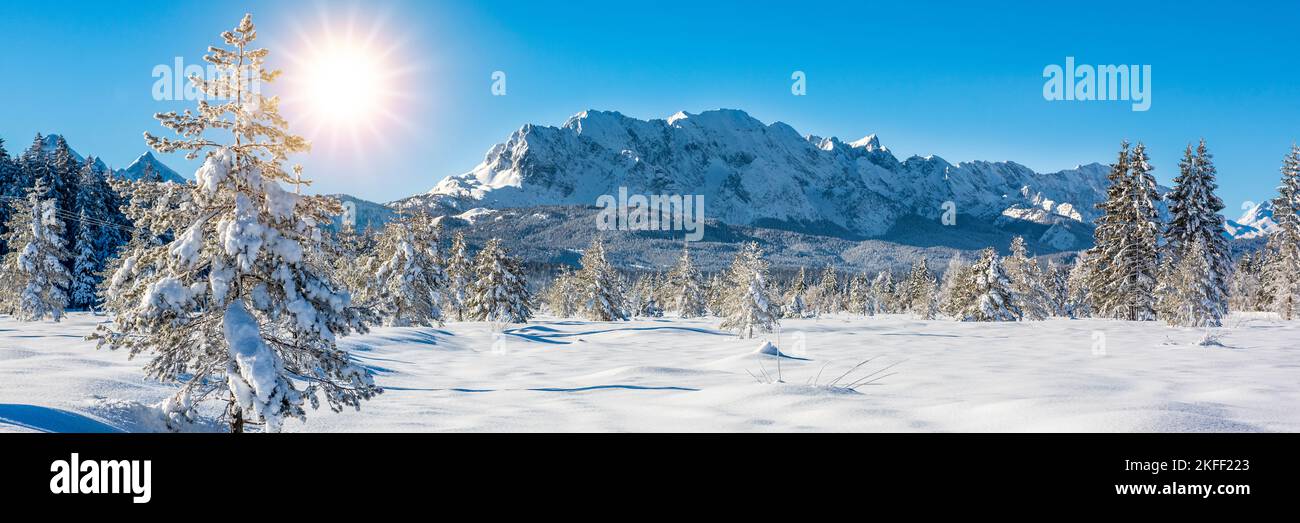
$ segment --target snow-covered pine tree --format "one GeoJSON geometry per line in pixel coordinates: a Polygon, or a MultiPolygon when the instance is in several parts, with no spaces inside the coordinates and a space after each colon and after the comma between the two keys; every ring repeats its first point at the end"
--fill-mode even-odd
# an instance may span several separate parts
{"type": "Polygon", "coordinates": [[[73,251],[74,257],[71,279],[71,290],[70,303],[95,311],[98,302],[97,291],[99,280],[99,258],[94,248],[96,238],[90,216],[86,208],[81,208],[79,213],[73,251]]]}
{"type": "Polygon", "coordinates": [[[720,273],[714,273],[708,278],[706,288],[706,303],[710,315],[714,316],[721,317],[725,308],[725,297],[724,288],[726,284],[724,275],[720,273]]]}
{"type": "Polygon", "coordinates": [[[1058,317],[1069,317],[1069,268],[1049,259],[1043,278],[1048,302],[1048,307],[1050,315],[1058,317]]]}
{"type": "Polygon", "coordinates": [[[1167,323],[1174,326],[1209,327],[1218,326],[1221,322],[1220,305],[1213,293],[1211,286],[1206,285],[1205,278],[1209,271],[1209,257],[1205,255],[1204,241],[1197,237],[1190,246],[1186,249],[1177,266],[1173,269],[1169,284],[1171,291],[1162,312],[1167,323]]]}
{"type": "Polygon", "coordinates": [[[870,291],[871,299],[873,310],[873,315],[878,314],[889,314],[894,312],[894,285],[892,273],[887,270],[881,270],[873,280],[870,291]]]}
{"type": "Polygon", "coordinates": [[[1072,318],[1086,318],[1092,316],[1093,310],[1091,295],[1091,286],[1092,279],[1089,271],[1093,269],[1094,264],[1088,260],[1088,253],[1080,253],[1075,259],[1074,263],[1069,267],[1067,279],[1067,298],[1065,304],[1065,316],[1072,318]]]}
{"type": "Polygon", "coordinates": [[[1014,307],[1020,311],[1020,318],[1027,320],[1044,320],[1052,315],[1049,295],[1044,280],[1044,276],[1037,262],[1028,255],[1026,245],[1022,236],[1014,236],[1010,246],[1010,255],[1003,260],[1003,266],[1010,281],[1014,307]]]}
{"type": "Polygon", "coordinates": [[[1247,252],[1242,255],[1235,267],[1230,285],[1230,310],[1239,311],[1257,311],[1261,310],[1258,298],[1260,293],[1260,276],[1256,261],[1258,254],[1247,252]]]}
{"type": "Polygon", "coordinates": [[[47,317],[56,322],[61,320],[68,302],[68,292],[71,281],[64,262],[69,259],[64,238],[65,225],[59,213],[55,198],[42,199],[39,195],[48,193],[43,179],[39,179],[29,191],[25,205],[17,205],[16,212],[12,212],[6,243],[14,248],[4,259],[5,295],[2,300],[15,317],[22,321],[38,321],[47,317]]]}
{"type": "Polygon", "coordinates": [[[1165,230],[1165,256],[1172,258],[1171,267],[1181,270],[1204,266],[1210,269],[1201,280],[1205,288],[1195,294],[1207,296],[1213,313],[1207,321],[1212,326],[1220,326],[1222,317],[1227,314],[1230,277],[1232,269],[1225,230],[1225,221],[1220,212],[1226,206],[1214,192],[1217,188],[1216,171],[1204,138],[1193,153],[1192,145],[1187,146],[1174,187],[1166,197],[1169,202],[1170,221],[1165,230]],[[1205,263],[1182,264],[1183,255],[1198,241],[1202,244],[1202,253],[1206,258],[1205,263]]]}
{"type": "Polygon", "coordinates": [[[9,249],[3,238],[7,235],[7,225],[10,220],[11,206],[8,202],[17,200],[19,196],[17,190],[20,186],[20,172],[17,164],[14,159],[5,148],[3,138],[0,138],[0,257],[9,251],[9,249]]]}
{"type": "Polygon", "coordinates": [[[684,244],[681,256],[676,265],[668,275],[666,281],[668,306],[677,311],[678,316],[682,318],[691,318],[704,316],[707,312],[706,293],[702,286],[701,275],[694,265],[690,255],[688,247],[684,244]]]}
{"type": "Polygon", "coordinates": [[[628,313],[624,308],[624,290],[621,276],[607,260],[603,242],[597,237],[584,252],[580,262],[581,268],[576,274],[576,280],[580,302],[579,311],[584,318],[594,321],[605,321],[626,320],[628,313]]]}
{"type": "Polygon", "coordinates": [[[950,258],[940,281],[937,299],[939,312],[950,317],[959,317],[965,306],[966,296],[959,292],[960,286],[968,278],[964,273],[967,267],[960,254],[956,254],[950,258]]]}
{"type": "Polygon", "coordinates": [[[1016,321],[1022,318],[1022,313],[1015,303],[1012,285],[995,250],[987,247],[981,252],[981,256],[971,267],[967,274],[970,279],[962,287],[961,293],[969,292],[974,299],[968,301],[960,316],[965,321],[1016,321]]]}
{"type": "Polygon", "coordinates": [[[466,242],[462,233],[458,232],[454,235],[445,271],[448,278],[448,285],[447,308],[454,312],[456,321],[465,321],[467,317],[466,312],[466,304],[470,285],[474,277],[474,271],[472,261],[469,255],[466,242]]]}
{"type": "Polygon", "coordinates": [[[900,312],[906,312],[923,319],[933,319],[937,311],[936,294],[937,281],[929,269],[927,259],[922,255],[912,267],[906,280],[900,284],[899,298],[900,302],[900,312]]]}
{"type": "Polygon", "coordinates": [[[801,318],[809,316],[811,313],[808,306],[806,296],[807,292],[806,271],[804,267],[801,267],[798,273],[791,283],[790,287],[787,291],[785,297],[785,304],[783,307],[783,317],[788,318],[801,318]]]}
{"type": "Polygon", "coordinates": [[[1149,321],[1155,318],[1154,292],[1158,259],[1159,216],[1154,202],[1159,198],[1144,144],[1140,143],[1129,153],[1127,142],[1123,142],[1118,161],[1112,168],[1106,202],[1100,205],[1104,215],[1097,221],[1094,247],[1087,252],[1091,265],[1086,272],[1089,278],[1089,296],[1096,315],[1134,321],[1149,321]]]}
{"type": "Polygon", "coordinates": [[[448,280],[444,273],[438,254],[438,233],[428,216],[421,212],[388,222],[378,238],[375,253],[378,263],[374,275],[379,297],[377,304],[385,324],[391,326],[426,326],[441,325],[443,320],[443,302],[447,294],[448,280]]]}
{"type": "Polygon", "coordinates": [[[574,274],[568,266],[561,266],[557,275],[545,292],[543,296],[545,304],[550,313],[560,318],[567,318],[572,317],[577,313],[579,302],[577,296],[577,289],[574,274]]]}
{"type": "Polygon", "coordinates": [[[780,308],[771,298],[767,284],[767,264],[762,258],[762,252],[757,243],[749,242],[744,244],[736,256],[726,276],[724,293],[726,297],[724,301],[723,320],[719,328],[735,331],[741,338],[752,338],[756,329],[762,332],[772,332],[779,324],[780,308]]]}
{"type": "Polygon", "coordinates": [[[819,315],[837,313],[843,309],[840,287],[838,279],[838,273],[833,266],[827,265],[823,271],[820,279],[813,292],[813,305],[815,313],[819,315]]]}
{"type": "Polygon", "coordinates": [[[847,287],[846,298],[847,309],[854,314],[864,316],[868,316],[873,315],[873,310],[871,302],[870,289],[871,283],[865,272],[860,272],[852,277],[847,287]]]}
{"type": "Polygon", "coordinates": [[[70,307],[96,310],[99,302],[97,292],[107,260],[114,256],[119,246],[125,242],[124,234],[127,229],[120,223],[119,214],[109,207],[115,203],[116,196],[106,182],[103,175],[95,169],[95,159],[88,156],[81,170],[75,198],[78,215],[73,236],[72,285],[70,307]]]}
{"type": "Polygon", "coordinates": [[[654,273],[647,273],[637,279],[629,294],[629,311],[632,315],[642,317],[663,317],[663,310],[656,296],[659,284],[658,279],[654,273]]]}
{"type": "Polygon", "coordinates": [[[498,238],[492,238],[477,255],[474,261],[474,277],[466,304],[467,316],[475,320],[503,323],[525,323],[532,316],[531,297],[519,262],[507,254],[498,238]]]}
{"type": "Polygon", "coordinates": [[[349,294],[330,280],[330,268],[314,265],[305,252],[319,247],[321,226],[343,211],[333,198],[302,196],[285,190],[280,183],[298,183],[297,168],[292,176],[281,166],[289,154],[308,151],[306,140],[288,133],[275,97],[265,97],[249,86],[254,79],[269,84],[279,73],[263,69],[268,50],[250,48],[257,34],[250,14],[234,29],[223,33],[224,47],[212,46],[205,58],[214,74],[211,78],[190,77],[196,89],[219,103],[199,102],[199,111],[159,113],[156,118],[180,137],[167,138],[145,133],[146,142],[160,154],[186,150],[188,159],[206,155],[192,185],[138,183],[133,186],[165,199],[150,205],[133,205],[131,219],[155,238],[168,238],[163,245],[144,240],[125,253],[105,292],[105,307],[114,317],[93,335],[101,347],[154,354],[144,370],[150,378],[184,383],[164,407],[173,418],[191,419],[200,400],[225,401],[224,420],[233,432],[243,432],[247,423],[262,423],[267,431],[279,431],[286,418],[306,418],[305,404],[317,409],[322,398],[336,412],[381,393],[369,371],[336,345],[339,337],[365,329],[363,312],[350,305],[349,294]]]}
{"type": "Polygon", "coordinates": [[[1300,215],[1296,215],[1300,207],[1300,148],[1293,144],[1290,152],[1284,159],[1277,196],[1273,201],[1273,216],[1276,226],[1268,238],[1266,253],[1267,258],[1264,274],[1267,298],[1272,309],[1285,320],[1290,320],[1300,313],[1300,215]]]}

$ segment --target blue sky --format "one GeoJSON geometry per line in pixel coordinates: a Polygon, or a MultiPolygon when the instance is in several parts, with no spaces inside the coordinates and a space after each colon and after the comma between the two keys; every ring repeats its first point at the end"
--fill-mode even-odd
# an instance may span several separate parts
{"type": "MultiPolygon", "coordinates": [[[[285,57],[302,51],[305,34],[314,39],[346,22],[375,32],[378,43],[394,51],[387,60],[400,69],[395,88],[403,94],[398,123],[351,146],[317,134],[315,151],[302,161],[318,192],[345,192],[380,202],[427,190],[444,176],[469,170],[489,148],[524,123],[555,125],[587,108],[616,110],[638,118],[663,118],[679,110],[695,112],[722,107],[744,109],[764,122],[783,121],[803,132],[852,140],[873,132],[899,156],[936,154],[950,160],[1014,160],[1044,172],[1095,161],[1110,162],[1121,139],[1146,141],[1163,184],[1172,180],[1184,144],[1205,137],[1217,159],[1227,215],[1236,216],[1243,201],[1271,198],[1282,156],[1300,132],[1300,3],[1281,2],[1247,7],[1206,2],[1148,3],[1059,3],[857,2],[812,4],[793,2],[540,2],[468,1],[352,2],[27,2],[6,6],[0,21],[0,133],[11,152],[26,146],[36,131],[64,133],[74,147],[121,167],[145,150],[141,132],[161,130],[150,116],[156,111],[188,107],[188,102],[156,102],[151,95],[153,67],[181,56],[190,64],[246,11],[252,11],[272,63],[294,73],[285,57]],[[1148,112],[1133,112],[1126,102],[1047,102],[1042,95],[1044,65],[1062,64],[1068,55],[1085,64],[1151,64],[1153,101],[1148,112]],[[797,69],[807,74],[807,96],[791,96],[789,75],[797,69]],[[491,96],[491,72],[506,71],[508,96],[491,96]]],[[[196,166],[175,156],[163,160],[188,176],[196,166]]],[[[291,122],[301,121],[304,108],[285,106],[291,122]]]]}

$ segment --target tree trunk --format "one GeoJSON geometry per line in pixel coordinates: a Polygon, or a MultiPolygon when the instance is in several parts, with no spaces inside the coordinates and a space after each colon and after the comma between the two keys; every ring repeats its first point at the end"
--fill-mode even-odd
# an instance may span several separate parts
{"type": "Polygon", "coordinates": [[[230,420],[229,425],[231,434],[239,433],[243,433],[244,429],[244,419],[242,413],[242,409],[238,406],[233,394],[229,402],[227,412],[230,420]]]}

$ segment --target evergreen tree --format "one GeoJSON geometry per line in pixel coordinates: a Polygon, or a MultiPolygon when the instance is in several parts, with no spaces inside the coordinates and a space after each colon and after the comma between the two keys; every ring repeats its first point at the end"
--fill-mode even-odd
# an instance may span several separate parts
{"type": "Polygon", "coordinates": [[[807,288],[805,268],[801,267],[786,294],[785,305],[783,308],[783,317],[788,318],[801,318],[809,316],[810,313],[806,298],[807,288]]]}
{"type": "Polygon", "coordinates": [[[771,332],[779,325],[780,307],[772,301],[767,284],[767,264],[762,258],[762,251],[756,243],[750,242],[743,245],[733,262],[725,280],[726,287],[722,322],[720,328],[735,331],[741,338],[752,338],[756,329],[762,332],[771,332]]]}
{"type": "Polygon", "coordinates": [[[65,266],[68,255],[64,238],[65,225],[58,212],[56,199],[41,199],[38,195],[47,193],[42,179],[28,193],[27,201],[12,214],[7,242],[16,249],[5,256],[4,264],[5,294],[2,300],[17,319],[24,321],[36,321],[49,317],[56,322],[60,321],[67,305],[70,277],[65,266]]]}
{"type": "Polygon", "coordinates": [[[1214,291],[1212,287],[1205,284],[1206,275],[1211,271],[1203,239],[1197,237],[1184,253],[1171,275],[1169,298],[1163,313],[1168,324],[1177,326],[1200,327],[1211,327],[1220,325],[1221,316],[1219,298],[1213,295],[1214,291]]]}
{"type": "Polygon", "coordinates": [[[1249,252],[1242,255],[1237,264],[1230,284],[1230,309],[1237,311],[1261,311],[1259,300],[1261,284],[1259,269],[1256,260],[1260,257],[1249,252]]]}
{"type": "Polygon", "coordinates": [[[445,270],[448,278],[448,287],[447,306],[455,313],[456,321],[466,321],[466,303],[468,299],[469,287],[474,277],[474,271],[463,234],[458,232],[454,236],[445,270]]]}
{"type": "Polygon", "coordinates": [[[1014,307],[1020,311],[1020,318],[1030,320],[1042,320],[1052,315],[1049,295],[1044,280],[1044,276],[1037,262],[1028,255],[1023,237],[1017,236],[1012,239],[1010,247],[1011,254],[1003,262],[1005,271],[1010,280],[1014,307]]]}
{"type": "Polygon", "coordinates": [[[1100,205],[1104,215],[1097,221],[1094,247],[1088,251],[1091,266],[1087,268],[1089,296],[1095,314],[1126,320],[1149,321],[1155,318],[1154,288],[1156,283],[1159,216],[1154,202],[1159,198],[1144,144],[1139,143],[1130,154],[1126,141],[1122,146],[1118,161],[1112,168],[1106,202],[1100,205]]]}
{"type": "Polygon", "coordinates": [[[1008,277],[996,252],[991,248],[985,248],[980,257],[971,267],[967,274],[969,279],[962,285],[963,289],[959,293],[967,293],[974,298],[965,303],[961,316],[966,321],[1016,321],[1022,318],[1022,312],[1015,303],[1012,288],[1012,283],[1008,277]]]}
{"type": "Polygon", "coordinates": [[[296,167],[292,175],[281,166],[288,155],[310,149],[305,139],[290,134],[278,110],[278,99],[265,97],[249,87],[251,79],[272,82],[279,72],[263,69],[268,50],[249,48],[257,35],[250,14],[233,30],[222,33],[225,47],[210,47],[205,59],[216,73],[212,78],[190,77],[197,90],[220,103],[199,102],[199,111],[158,113],[161,124],[180,135],[175,139],[145,134],[146,142],[159,153],[186,151],[186,158],[206,157],[192,184],[132,184],[139,193],[132,193],[131,219],[163,245],[144,240],[125,253],[104,294],[113,319],[94,334],[101,347],[154,354],[144,369],[150,378],[184,383],[164,407],[172,418],[191,419],[197,403],[208,398],[226,402],[224,419],[232,432],[243,432],[247,423],[262,423],[266,431],[278,431],[286,418],[306,418],[305,406],[318,407],[322,397],[334,411],[359,405],[380,392],[370,372],[337,346],[338,337],[366,329],[364,312],[350,305],[349,294],[330,279],[330,268],[314,264],[307,252],[321,247],[321,226],[343,211],[333,198],[301,196],[285,190],[281,183],[302,183],[296,167]]]}
{"type": "Polygon", "coordinates": [[[658,284],[656,276],[652,273],[640,276],[628,294],[629,300],[628,310],[633,316],[648,317],[663,317],[663,311],[656,296],[656,292],[658,284]]]}
{"type": "Polygon", "coordinates": [[[922,256],[912,267],[906,280],[900,284],[899,296],[900,304],[900,312],[907,312],[923,319],[933,319],[937,310],[936,295],[936,289],[937,281],[928,268],[926,256],[922,256]]]}
{"type": "Polygon", "coordinates": [[[576,280],[580,302],[579,311],[584,318],[594,321],[611,321],[628,319],[627,314],[623,307],[624,302],[622,278],[607,260],[603,242],[597,237],[584,252],[580,262],[581,268],[576,275],[576,280]]]}
{"type": "Polygon", "coordinates": [[[726,297],[724,292],[725,282],[724,274],[715,273],[709,277],[706,289],[706,303],[710,315],[721,317],[725,308],[724,301],[726,297]]]}
{"type": "Polygon", "coordinates": [[[1063,266],[1050,259],[1043,277],[1048,304],[1048,311],[1051,316],[1062,317],[1069,317],[1070,292],[1069,281],[1069,267],[1063,266]]]}
{"type": "Polygon", "coordinates": [[[378,238],[376,249],[378,264],[374,274],[384,324],[392,326],[423,326],[442,325],[444,303],[449,281],[443,270],[438,253],[438,231],[426,214],[421,213],[389,222],[378,238]]]}
{"type": "Polygon", "coordinates": [[[937,299],[939,312],[950,317],[960,317],[967,297],[958,292],[961,284],[969,277],[965,274],[967,267],[959,253],[951,258],[941,278],[937,299]]]}
{"type": "Polygon", "coordinates": [[[707,312],[706,293],[702,286],[701,275],[692,262],[688,247],[684,244],[682,254],[677,264],[667,276],[668,294],[668,305],[674,309],[681,318],[691,318],[704,316],[707,312]]]}
{"type": "Polygon", "coordinates": [[[846,302],[849,311],[856,315],[869,316],[873,314],[873,308],[871,303],[870,288],[871,284],[865,272],[857,274],[851,278],[846,295],[846,302]]]}
{"type": "Polygon", "coordinates": [[[527,283],[519,263],[507,254],[501,244],[500,239],[492,238],[477,255],[474,261],[474,272],[475,278],[470,288],[469,298],[466,304],[468,316],[475,320],[508,323],[525,323],[532,316],[531,307],[531,297],[527,288],[527,283]]]}
{"type": "Polygon", "coordinates": [[[3,239],[7,235],[11,209],[10,201],[16,201],[21,197],[17,189],[27,186],[21,184],[19,167],[14,158],[10,156],[4,145],[4,140],[0,137],[0,257],[8,252],[9,248],[3,239]]]}
{"type": "Polygon", "coordinates": [[[1225,205],[1214,192],[1217,188],[1216,171],[1205,141],[1201,140],[1194,155],[1190,143],[1180,164],[1180,174],[1175,180],[1175,186],[1166,198],[1170,203],[1170,221],[1165,230],[1166,245],[1165,256],[1171,258],[1170,267],[1180,270],[1203,266],[1209,269],[1200,279],[1204,288],[1194,294],[1207,296],[1213,313],[1207,321],[1213,326],[1220,326],[1222,317],[1227,314],[1230,277],[1232,268],[1225,230],[1225,220],[1220,213],[1225,205]],[[1201,252],[1207,258],[1203,263],[1181,263],[1189,248],[1198,242],[1202,244],[1201,252]]]}
{"type": "Polygon", "coordinates": [[[870,292],[873,314],[888,314],[894,312],[893,306],[894,286],[892,273],[887,270],[881,270],[873,280],[870,292]]]}
{"type": "Polygon", "coordinates": [[[1290,153],[1284,158],[1281,181],[1278,190],[1278,195],[1273,201],[1273,218],[1276,225],[1267,242],[1267,260],[1264,272],[1264,279],[1267,290],[1266,295],[1271,308],[1285,320],[1290,320],[1300,313],[1300,215],[1296,215],[1300,207],[1300,148],[1293,144],[1290,153]]]}
{"type": "Polygon", "coordinates": [[[94,245],[96,241],[89,215],[86,208],[82,208],[79,212],[79,219],[77,223],[77,233],[74,238],[74,255],[71,290],[71,303],[77,306],[82,306],[94,311],[98,301],[96,290],[99,284],[100,259],[95,251],[94,245]]]}
{"type": "Polygon", "coordinates": [[[1089,260],[1087,253],[1081,253],[1069,269],[1067,279],[1067,294],[1065,315],[1071,318],[1086,318],[1092,316],[1093,310],[1090,285],[1093,280],[1090,273],[1095,264],[1089,260]]]}
{"type": "Polygon", "coordinates": [[[572,317],[577,313],[579,302],[577,298],[577,288],[574,273],[566,266],[562,266],[557,275],[544,294],[544,302],[551,313],[560,318],[567,318],[572,317]]]}
{"type": "Polygon", "coordinates": [[[814,307],[816,315],[837,313],[843,308],[842,304],[837,272],[833,266],[828,265],[824,270],[814,292],[814,307]]]}

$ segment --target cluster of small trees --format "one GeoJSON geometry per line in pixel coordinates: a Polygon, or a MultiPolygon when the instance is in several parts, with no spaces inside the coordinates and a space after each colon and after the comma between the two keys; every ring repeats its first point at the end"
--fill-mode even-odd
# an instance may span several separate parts
{"type": "Polygon", "coordinates": [[[648,273],[628,282],[609,266],[603,245],[597,241],[585,252],[580,272],[561,271],[545,293],[545,304],[552,314],[604,321],[677,313],[680,317],[718,316],[723,327],[747,336],[774,329],[780,318],[806,318],[845,312],[864,316],[893,313],[911,314],[924,319],[943,317],[964,321],[1020,321],[1062,317],[1098,317],[1142,321],[1159,319],[1178,326],[1218,326],[1229,310],[1273,310],[1290,320],[1300,309],[1300,218],[1295,214],[1300,202],[1300,150],[1294,148],[1284,162],[1280,194],[1274,203],[1278,226],[1264,251],[1244,256],[1234,272],[1224,231],[1223,202],[1214,194],[1216,171],[1204,140],[1186,150],[1174,188],[1161,198],[1144,145],[1123,146],[1109,176],[1111,182],[1095,232],[1095,246],[1077,257],[1072,265],[1039,262],[1029,253],[1023,237],[1014,238],[1005,257],[988,247],[969,265],[957,255],[938,279],[923,256],[898,281],[890,271],[846,275],[828,266],[814,283],[803,268],[785,283],[771,280],[758,245],[744,244],[727,271],[704,278],[685,249],[676,267],[664,274],[648,273]],[[1163,224],[1157,203],[1163,199],[1168,204],[1170,221],[1163,224]]]}
{"type": "Polygon", "coordinates": [[[66,308],[94,309],[99,301],[95,290],[103,278],[102,273],[109,260],[127,239],[131,222],[118,210],[123,200],[110,185],[113,181],[111,172],[92,157],[80,162],[62,137],[50,140],[38,134],[29,148],[17,157],[11,157],[0,138],[0,283],[0,311],[25,320],[60,319],[66,308]]]}

